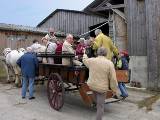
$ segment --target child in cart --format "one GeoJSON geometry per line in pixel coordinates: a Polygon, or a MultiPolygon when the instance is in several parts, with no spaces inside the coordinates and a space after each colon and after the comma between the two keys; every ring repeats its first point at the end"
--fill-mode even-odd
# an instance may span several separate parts
{"type": "MultiPolygon", "coordinates": [[[[121,70],[128,70],[128,57],[129,59],[128,54],[126,51],[122,51],[122,53],[121,51],[116,62],[116,69],[121,70]]],[[[120,96],[124,99],[127,97],[128,97],[128,93],[124,82],[120,82],[119,81],[118,86],[120,90],[121,94],[120,96]]]]}

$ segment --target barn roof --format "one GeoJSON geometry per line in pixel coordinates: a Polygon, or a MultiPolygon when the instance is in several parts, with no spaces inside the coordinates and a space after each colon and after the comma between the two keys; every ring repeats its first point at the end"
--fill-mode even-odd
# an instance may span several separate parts
{"type": "MultiPolygon", "coordinates": [[[[63,9],[57,9],[50,14],[42,21],[36,26],[39,27],[44,23],[56,13],[61,11],[68,12],[79,13],[84,14],[97,16],[96,14],[88,13],[84,11],[71,10],[63,9]]],[[[99,17],[100,16],[98,16],[98,17],[99,17]]]]}
{"type": "MultiPolygon", "coordinates": [[[[96,7],[104,1],[106,0],[94,0],[94,1],[82,10],[85,12],[90,13],[92,8],[95,8],[96,7]]],[[[109,1],[110,0],[108,0],[108,1],[109,1]]]]}
{"type": "Polygon", "coordinates": [[[107,11],[109,11],[110,7],[108,7],[108,10],[103,10],[98,12],[93,11],[93,9],[97,9],[99,7],[105,7],[103,6],[107,4],[105,3],[109,3],[115,7],[114,5],[116,5],[120,4],[120,5],[124,4],[124,0],[94,0],[94,1],[82,10],[86,13],[94,14],[98,14],[99,12],[99,15],[103,15],[104,14],[105,15],[107,11]]]}
{"type": "MultiPolygon", "coordinates": [[[[14,31],[21,32],[19,31],[23,32],[27,32],[39,34],[47,34],[48,32],[48,30],[41,28],[32,27],[28,26],[18,25],[12,24],[0,23],[0,30],[7,31],[14,31]]],[[[56,34],[55,35],[58,37],[64,37],[67,35],[65,33],[58,31],[54,33],[56,34]]],[[[78,36],[73,36],[76,37],[78,36]]]]}
{"type": "Polygon", "coordinates": [[[12,24],[0,23],[0,30],[16,31],[30,32],[35,33],[39,33],[46,34],[47,32],[47,31],[41,28],[32,27],[28,26],[18,25],[12,24]]]}

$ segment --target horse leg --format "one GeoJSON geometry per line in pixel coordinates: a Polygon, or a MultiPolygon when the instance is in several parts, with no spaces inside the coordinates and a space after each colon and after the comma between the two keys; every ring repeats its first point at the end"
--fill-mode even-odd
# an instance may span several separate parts
{"type": "Polygon", "coordinates": [[[6,81],[8,84],[10,82],[9,71],[9,66],[5,63],[3,63],[6,71],[7,76],[7,80],[6,81]]]}
{"type": "Polygon", "coordinates": [[[15,80],[15,84],[17,87],[21,87],[21,78],[19,74],[15,74],[16,78],[15,80]]]}
{"type": "Polygon", "coordinates": [[[19,75],[20,77],[20,68],[19,70],[18,66],[14,66],[16,67],[13,67],[15,75],[15,84],[18,88],[21,84],[21,81],[19,75]]]}

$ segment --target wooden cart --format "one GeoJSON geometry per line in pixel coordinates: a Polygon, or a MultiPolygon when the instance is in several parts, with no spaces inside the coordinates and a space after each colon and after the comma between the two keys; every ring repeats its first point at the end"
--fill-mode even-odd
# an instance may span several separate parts
{"type": "MultiPolygon", "coordinates": [[[[48,81],[47,86],[48,99],[51,107],[56,110],[60,110],[63,106],[64,102],[64,97],[65,91],[79,91],[81,97],[86,105],[91,106],[94,104],[92,91],[89,88],[86,83],[89,73],[88,69],[84,66],[74,66],[72,62],[72,58],[75,57],[73,54],[68,54],[58,55],[42,53],[37,56],[39,57],[43,57],[47,58],[48,57],[52,57],[55,59],[64,58],[68,58],[70,59],[72,64],[70,66],[66,66],[61,64],[55,64],[39,63],[39,75],[44,76],[46,77],[48,81]]],[[[116,71],[118,81],[128,82],[128,71],[120,70],[118,71],[116,71]]],[[[112,96],[113,95],[111,90],[108,90],[106,94],[107,98],[111,98],[112,96]]]]}

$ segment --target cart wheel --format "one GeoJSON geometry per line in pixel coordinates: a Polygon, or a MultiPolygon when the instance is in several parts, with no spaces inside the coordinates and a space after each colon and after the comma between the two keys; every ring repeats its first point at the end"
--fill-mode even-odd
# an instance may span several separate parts
{"type": "Polygon", "coordinates": [[[57,110],[57,111],[61,109],[64,103],[64,87],[63,82],[59,74],[57,73],[51,73],[48,80],[47,88],[48,98],[50,105],[53,109],[57,110]]]}

